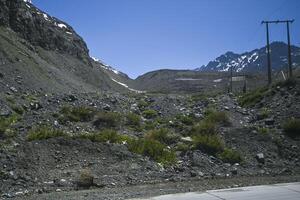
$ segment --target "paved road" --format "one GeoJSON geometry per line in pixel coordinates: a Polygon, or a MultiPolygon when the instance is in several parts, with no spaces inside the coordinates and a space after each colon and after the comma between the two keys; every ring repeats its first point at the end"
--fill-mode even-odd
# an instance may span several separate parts
{"type": "Polygon", "coordinates": [[[300,182],[296,183],[292,183],[282,184],[270,185],[260,186],[248,187],[228,189],[218,190],[213,190],[202,193],[189,193],[181,194],[167,195],[155,197],[148,199],[138,199],[141,200],[300,200],[300,182]]]}

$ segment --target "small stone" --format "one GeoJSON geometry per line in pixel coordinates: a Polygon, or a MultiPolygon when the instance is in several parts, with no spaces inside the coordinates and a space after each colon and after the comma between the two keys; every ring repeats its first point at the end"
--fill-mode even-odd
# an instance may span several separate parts
{"type": "Polygon", "coordinates": [[[265,125],[274,125],[275,121],[274,119],[270,118],[266,119],[265,120],[265,125]]]}
{"type": "Polygon", "coordinates": [[[231,171],[232,175],[237,175],[238,173],[238,169],[237,168],[233,168],[231,171]]]}
{"type": "Polygon", "coordinates": [[[15,93],[19,91],[14,87],[10,87],[9,89],[13,92],[15,93]]]}
{"type": "Polygon", "coordinates": [[[191,176],[192,177],[196,177],[197,176],[197,172],[193,171],[190,172],[191,176]]]}
{"type": "Polygon", "coordinates": [[[58,121],[56,119],[54,122],[54,126],[58,127],[59,125],[58,121]]]}
{"type": "Polygon", "coordinates": [[[260,163],[264,164],[265,162],[264,154],[262,153],[258,153],[256,156],[257,161],[260,163]]]}

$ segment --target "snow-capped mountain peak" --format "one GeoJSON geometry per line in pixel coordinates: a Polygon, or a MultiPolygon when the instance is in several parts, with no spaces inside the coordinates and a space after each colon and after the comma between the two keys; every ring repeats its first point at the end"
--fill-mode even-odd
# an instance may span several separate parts
{"type": "MultiPolygon", "coordinates": [[[[206,65],[204,65],[194,70],[198,71],[215,71],[224,72],[228,71],[232,68],[234,72],[253,71],[258,71],[265,70],[266,65],[267,61],[266,47],[262,47],[262,48],[240,54],[237,54],[232,52],[228,52],[218,57],[214,60],[210,62],[206,65]]],[[[271,49],[272,69],[275,70],[281,69],[287,66],[287,44],[280,42],[274,42],[270,45],[271,49]]],[[[300,64],[300,48],[292,45],[292,58],[293,64],[300,64]]]]}

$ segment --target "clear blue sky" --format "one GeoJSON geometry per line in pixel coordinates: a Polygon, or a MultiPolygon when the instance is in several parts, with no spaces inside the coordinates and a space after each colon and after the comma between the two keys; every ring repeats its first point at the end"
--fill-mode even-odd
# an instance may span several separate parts
{"type": "MultiPolygon", "coordinates": [[[[265,27],[259,24],[263,20],[272,20],[292,18],[296,20],[292,26],[291,35],[293,44],[300,46],[300,0],[46,0],[33,0],[34,5],[71,25],[85,40],[90,50],[90,55],[101,59],[106,63],[126,73],[133,78],[146,72],[162,68],[181,69],[193,69],[207,63],[227,51],[231,51],[239,53],[261,47],[265,45],[265,27]]],[[[286,41],[286,29],[284,25],[271,25],[271,41],[286,41]]]]}

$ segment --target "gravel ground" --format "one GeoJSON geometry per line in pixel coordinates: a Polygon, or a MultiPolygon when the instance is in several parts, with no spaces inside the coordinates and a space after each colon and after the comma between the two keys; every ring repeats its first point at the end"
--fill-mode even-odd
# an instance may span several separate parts
{"type": "Polygon", "coordinates": [[[107,188],[91,190],[82,191],[62,192],[58,192],[46,194],[29,196],[23,196],[15,199],[19,200],[24,199],[29,200],[33,200],[37,199],[42,200],[55,200],[59,199],[68,200],[80,200],[84,199],[89,200],[116,200],[136,198],[149,197],[160,195],[176,193],[203,191],[214,189],[219,189],[235,187],[251,186],[256,185],[270,184],[292,182],[296,182],[300,181],[300,175],[296,176],[290,176],[268,177],[240,177],[225,179],[215,179],[207,180],[203,179],[199,180],[194,180],[183,182],[172,182],[149,185],[139,185],[127,187],[121,187],[107,188]]]}

